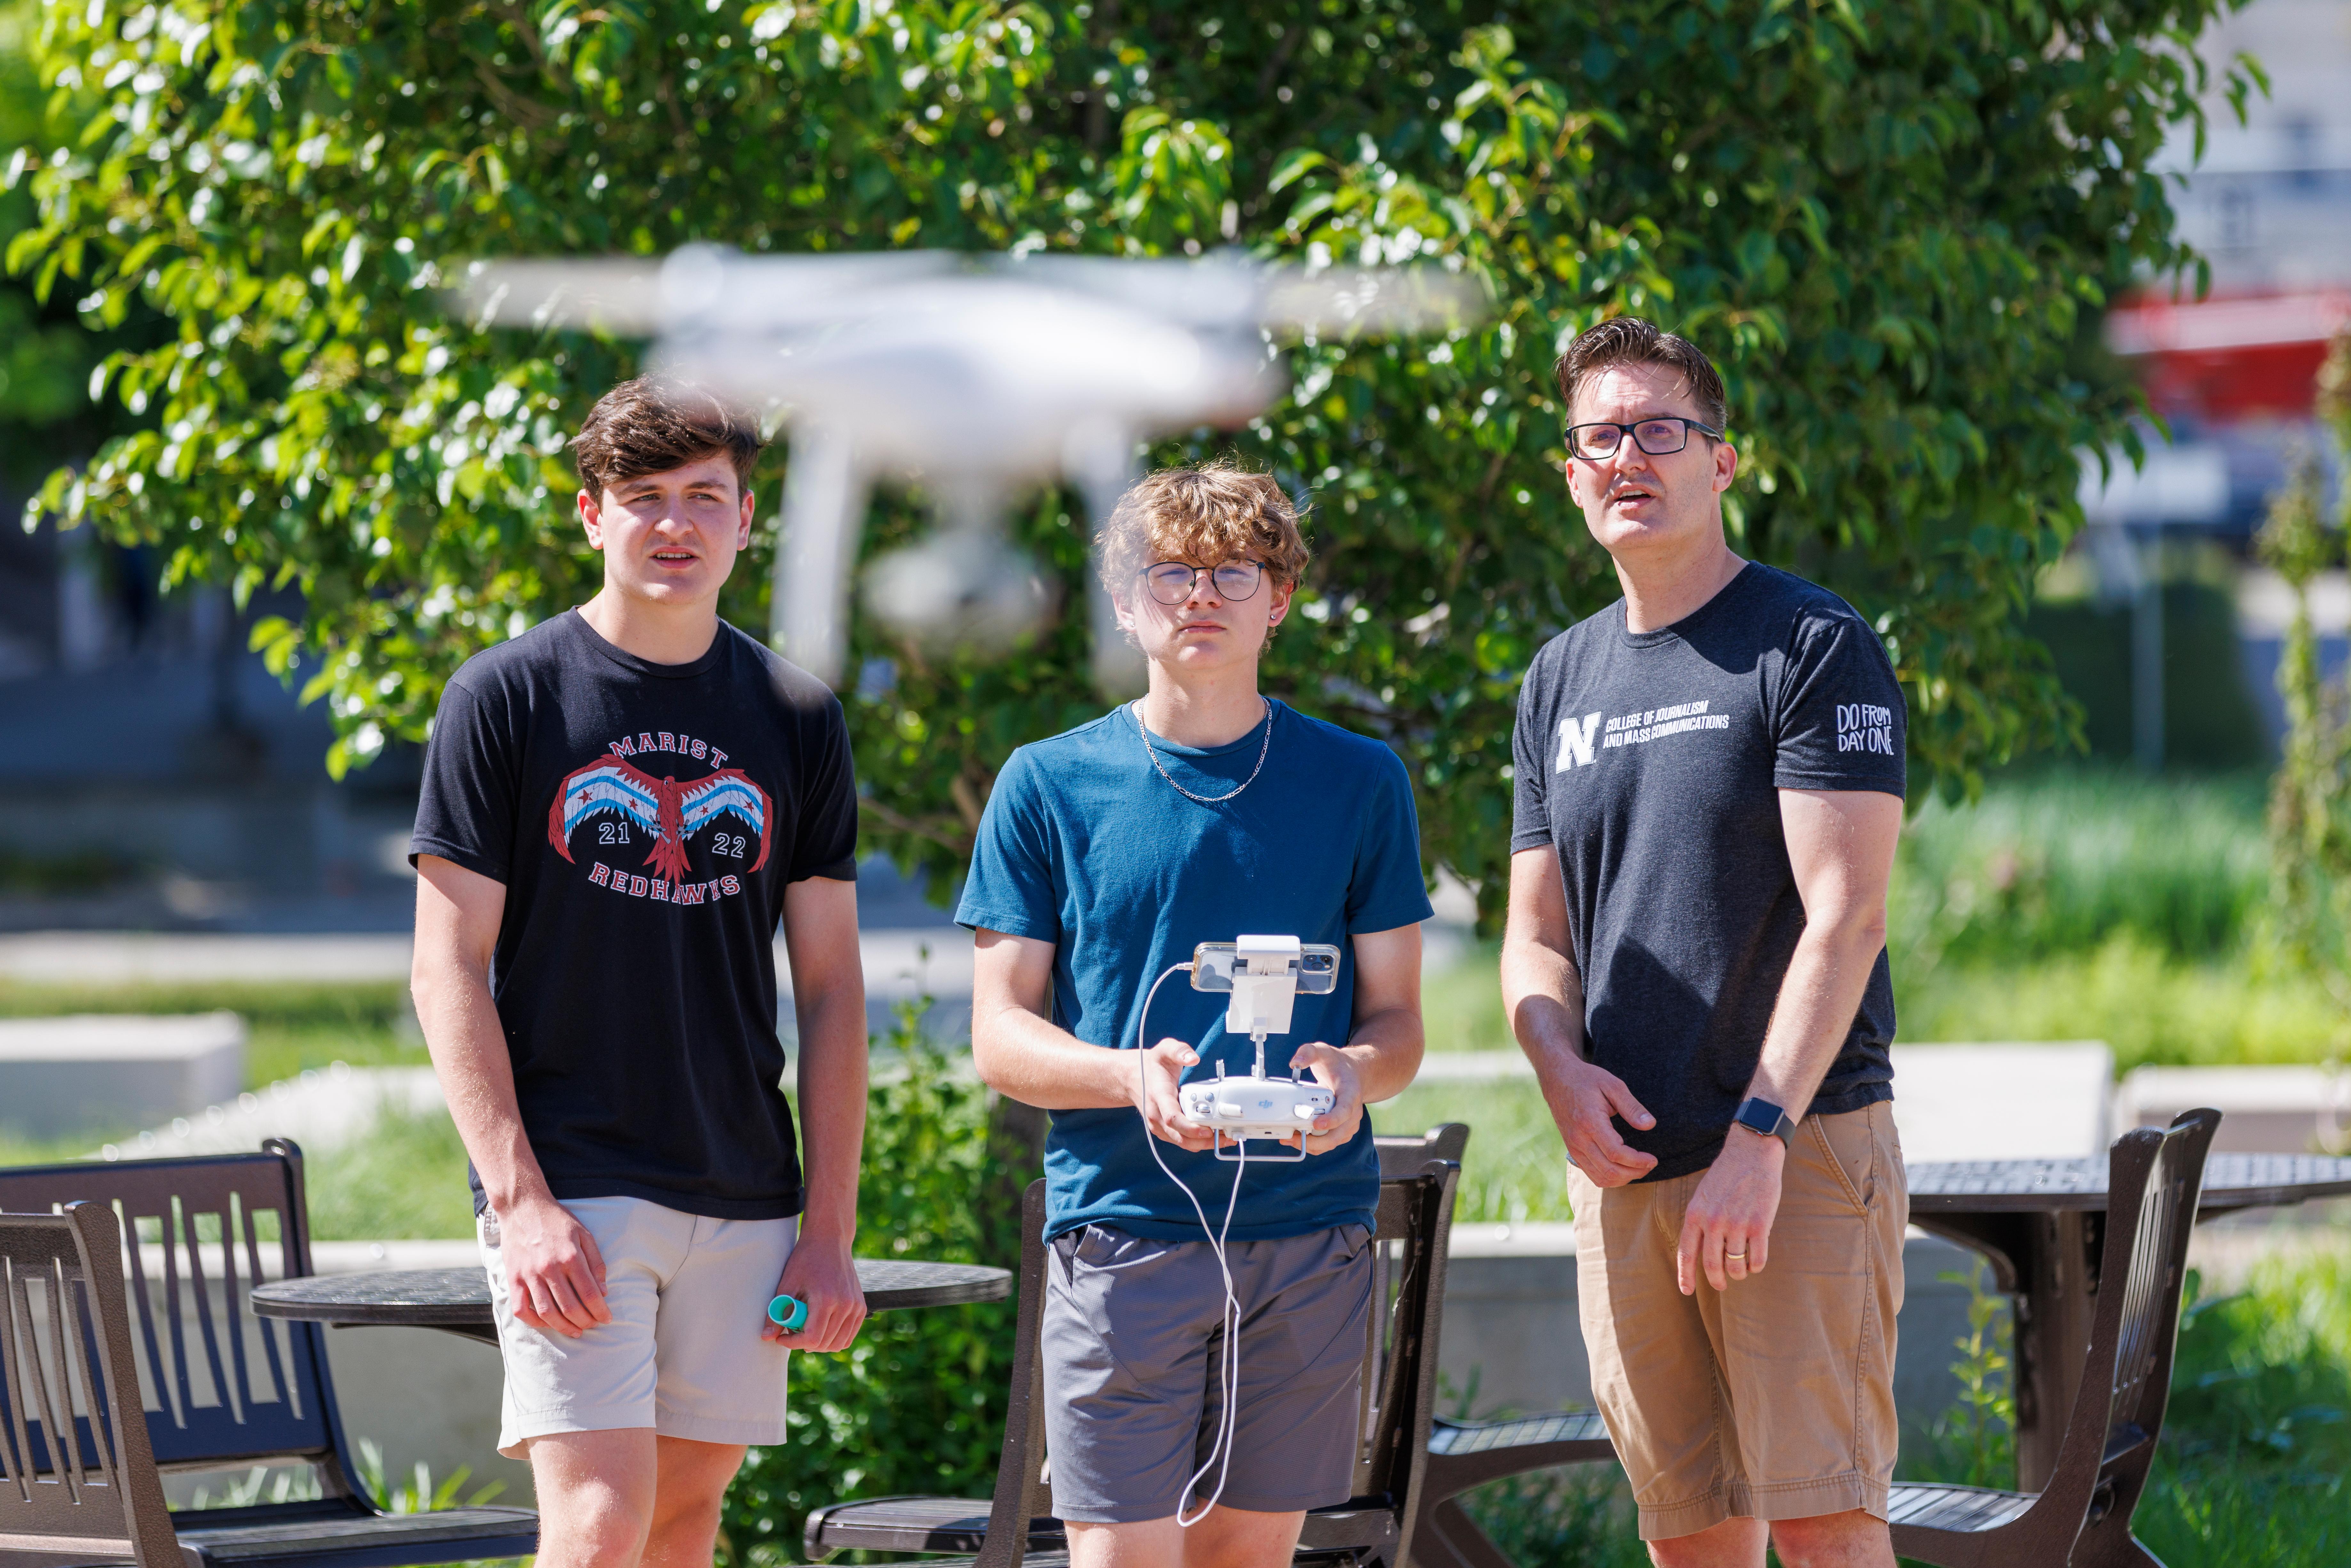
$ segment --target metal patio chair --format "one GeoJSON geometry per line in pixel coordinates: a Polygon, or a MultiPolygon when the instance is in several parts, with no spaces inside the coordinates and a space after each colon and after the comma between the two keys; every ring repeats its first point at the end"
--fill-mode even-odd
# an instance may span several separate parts
{"type": "MultiPolygon", "coordinates": [[[[1458,1421],[1439,1415],[1432,1416],[1425,1467],[1415,1493],[1415,1521],[1411,1530],[1415,1568],[1517,1568],[1460,1506],[1459,1495],[1491,1480],[1567,1464],[1614,1459],[1614,1452],[1596,1411],[1564,1411],[1489,1421],[1458,1421]]],[[[1430,1129],[1421,1137],[1376,1138],[1384,1173],[1416,1159],[1433,1156],[1460,1162],[1471,1130],[1466,1124],[1449,1123],[1430,1129]]]]}
{"type": "Polygon", "coordinates": [[[1935,1483],[1894,1487],[1888,1512],[1896,1553],[1949,1568],[2160,1568],[2159,1562],[2131,1535],[2130,1523],[2156,1450],[2169,1391],[2189,1235],[2199,1206],[2205,1161],[2221,1113],[2203,1108],[2183,1113],[2167,1129],[2140,1128],[2125,1134],[2111,1146],[2106,1214],[2095,1313],[2082,1380],[2049,1485],[2038,1494],[1935,1483]]]}
{"type": "Polygon", "coordinates": [[[311,1272],[299,1150],[271,1139],[257,1154],[0,1169],[0,1249],[23,1249],[27,1267],[60,1281],[54,1304],[36,1310],[12,1281],[13,1356],[30,1356],[43,1313],[78,1323],[28,1361],[0,1364],[0,1395],[14,1421],[5,1440],[11,1480],[0,1490],[0,1568],[129,1558],[143,1568],[379,1568],[526,1555],[537,1550],[537,1514],[524,1509],[479,1507],[405,1515],[382,1512],[358,1487],[332,1387],[319,1325],[256,1318],[245,1298],[262,1279],[265,1246],[287,1277],[311,1272]],[[212,1470],[293,1461],[316,1468],[321,1497],[215,1510],[164,1511],[159,1472],[212,1470]],[[63,1530],[55,1497],[88,1493],[120,1514],[120,1530],[63,1530]],[[44,1406],[78,1367],[73,1442],[59,1441],[67,1406],[44,1406]],[[75,1218],[75,1248],[57,1239],[68,1215],[75,1218]],[[87,1489],[76,1467],[102,1474],[87,1489]]]}

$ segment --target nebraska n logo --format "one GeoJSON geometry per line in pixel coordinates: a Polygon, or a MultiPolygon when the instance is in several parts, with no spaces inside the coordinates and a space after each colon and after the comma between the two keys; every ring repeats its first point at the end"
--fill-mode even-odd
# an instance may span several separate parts
{"type": "Polygon", "coordinates": [[[1560,719],[1558,727],[1560,745],[1554,771],[1565,771],[1574,766],[1589,766],[1594,761],[1596,732],[1601,715],[1595,712],[1584,716],[1580,721],[1571,717],[1560,719]]]}

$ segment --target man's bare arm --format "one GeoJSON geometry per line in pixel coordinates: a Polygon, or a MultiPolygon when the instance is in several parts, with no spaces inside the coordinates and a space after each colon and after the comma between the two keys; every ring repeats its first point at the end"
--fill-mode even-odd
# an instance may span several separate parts
{"type": "MultiPolygon", "coordinates": [[[[988,1085],[1014,1100],[1048,1111],[1137,1106],[1153,1135],[1187,1148],[1207,1150],[1214,1141],[1209,1130],[1183,1117],[1175,1095],[1182,1070],[1198,1059],[1186,1043],[1168,1037],[1153,1043],[1141,1063],[1129,1051],[1086,1043],[1050,1020],[1055,948],[1053,943],[983,929],[975,932],[973,1042],[975,1068],[988,1085]]],[[[1137,980],[1145,986],[1159,976],[1137,980]]],[[[1186,983],[1171,977],[1169,986],[1186,983]]]]}
{"type": "Polygon", "coordinates": [[[604,1299],[605,1267],[592,1238],[554,1198],[521,1125],[507,1042],[489,989],[488,972],[503,919],[505,885],[436,855],[418,857],[419,890],[411,989],[443,1092],[495,1217],[519,1322],[574,1338],[611,1318],[604,1299]]]}
{"type": "Polygon", "coordinates": [[[809,1304],[810,1317],[802,1329],[788,1338],[770,1323],[767,1336],[809,1351],[839,1351],[852,1343],[867,1313],[855,1272],[852,1249],[868,1085],[868,1040],[854,882],[810,877],[786,887],[783,925],[799,1040],[797,1088],[806,1199],[798,1241],[778,1287],[809,1304]]]}
{"type": "Polygon", "coordinates": [[[1807,923],[1780,991],[1749,1093],[1782,1106],[1791,1117],[1801,1118],[1850,1033],[1878,956],[1885,949],[1887,932],[1886,898],[1903,819],[1902,798],[1876,791],[1813,791],[1783,789],[1779,792],[1787,847],[1807,923]]]}
{"type": "MultiPolygon", "coordinates": [[[[1886,935],[1886,894],[1904,814],[1900,797],[1876,791],[1782,790],[1779,794],[1785,841],[1806,923],[1783,979],[1748,1093],[1778,1105],[1792,1118],[1801,1118],[1848,1036],[1886,935]]],[[[1700,1273],[1717,1289],[1761,1270],[1768,1260],[1770,1231],[1779,1200],[1785,1150],[1780,1140],[1736,1127],[1686,1210],[1677,1269],[1684,1293],[1691,1292],[1700,1273]]]]}
{"type": "MultiPolygon", "coordinates": [[[[1407,1087],[1418,1071],[1425,1050],[1425,1031],[1421,1009],[1421,927],[1416,924],[1379,932],[1359,934],[1350,938],[1354,964],[1354,996],[1350,1038],[1343,1049],[1316,1041],[1299,1047],[1291,1055],[1291,1065],[1310,1071],[1337,1096],[1330,1113],[1313,1122],[1302,1145],[1308,1154],[1322,1154],[1347,1144],[1356,1135],[1364,1105],[1389,1100],[1407,1087]]],[[[1296,1144],[1297,1134],[1282,1142],[1296,1144]]]]}
{"type": "Polygon", "coordinates": [[[1634,1181],[1656,1166],[1656,1157],[1628,1145],[1611,1122],[1617,1115],[1637,1129],[1654,1126],[1654,1120],[1618,1077],[1585,1059],[1584,999],[1573,956],[1571,925],[1556,850],[1547,846],[1517,852],[1512,855],[1507,922],[1499,963],[1504,1006],[1515,1037],[1533,1066],[1549,1109],[1564,1139],[1571,1160],[1595,1186],[1616,1186],[1634,1181]]]}

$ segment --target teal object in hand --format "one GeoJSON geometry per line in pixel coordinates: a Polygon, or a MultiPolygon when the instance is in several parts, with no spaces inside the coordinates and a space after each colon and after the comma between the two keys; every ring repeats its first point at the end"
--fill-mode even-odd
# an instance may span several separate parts
{"type": "Polygon", "coordinates": [[[787,1333],[794,1333],[802,1328],[808,1320],[809,1311],[807,1302],[788,1294],[778,1294],[768,1303],[767,1311],[770,1320],[787,1333]]]}

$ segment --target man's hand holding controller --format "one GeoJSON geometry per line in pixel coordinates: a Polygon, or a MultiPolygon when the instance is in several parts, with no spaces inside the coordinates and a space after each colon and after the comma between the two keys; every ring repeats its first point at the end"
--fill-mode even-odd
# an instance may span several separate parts
{"type": "MultiPolygon", "coordinates": [[[[1167,1037],[1150,1049],[1137,1092],[1137,1107],[1153,1136],[1195,1152],[1210,1152],[1219,1137],[1213,1124],[1187,1118],[1182,1106],[1183,1073],[1200,1060],[1196,1051],[1179,1040],[1167,1037]]],[[[1359,1128],[1364,1110],[1360,1077],[1355,1062],[1343,1051],[1320,1041],[1300,1046],[1291,1056],[1291,1070],[1306,1073],[1335,1097],[1333,1105],[1301,1130],[1290,1133],[1278,1141],[1314,1155],[1349,1144],[1359,1128]]]]}
{"type": "Polygon", "coordinates": [[[1195,1152],[1208,1152],[1215,1144],[1212,1129],[1186,1118],[1179,1100],[1183,1071],[1200,1061],[1199,1054],[1185,1042],[1170,1036],[1149,1047],[1133,1093],[1150,1135],[1195,1152]]]}
{"type": "Polygon", "coordinates": [[[1332,1092],[1336,1100],[1329,1111],[1313,1120],[1305,1131],[1282,1140],[1292,1146],[1302,1146],[1308,1155],[1320,1155],[1348,1145],[1360,1128],[1364,1109],[1361,1079],[1356,1061],[1343,1050],[1318,1041],[1301,1046],[1291,1056],[1291,1071],[1310,1072],[1315,1081],[1332,1092]]]}

